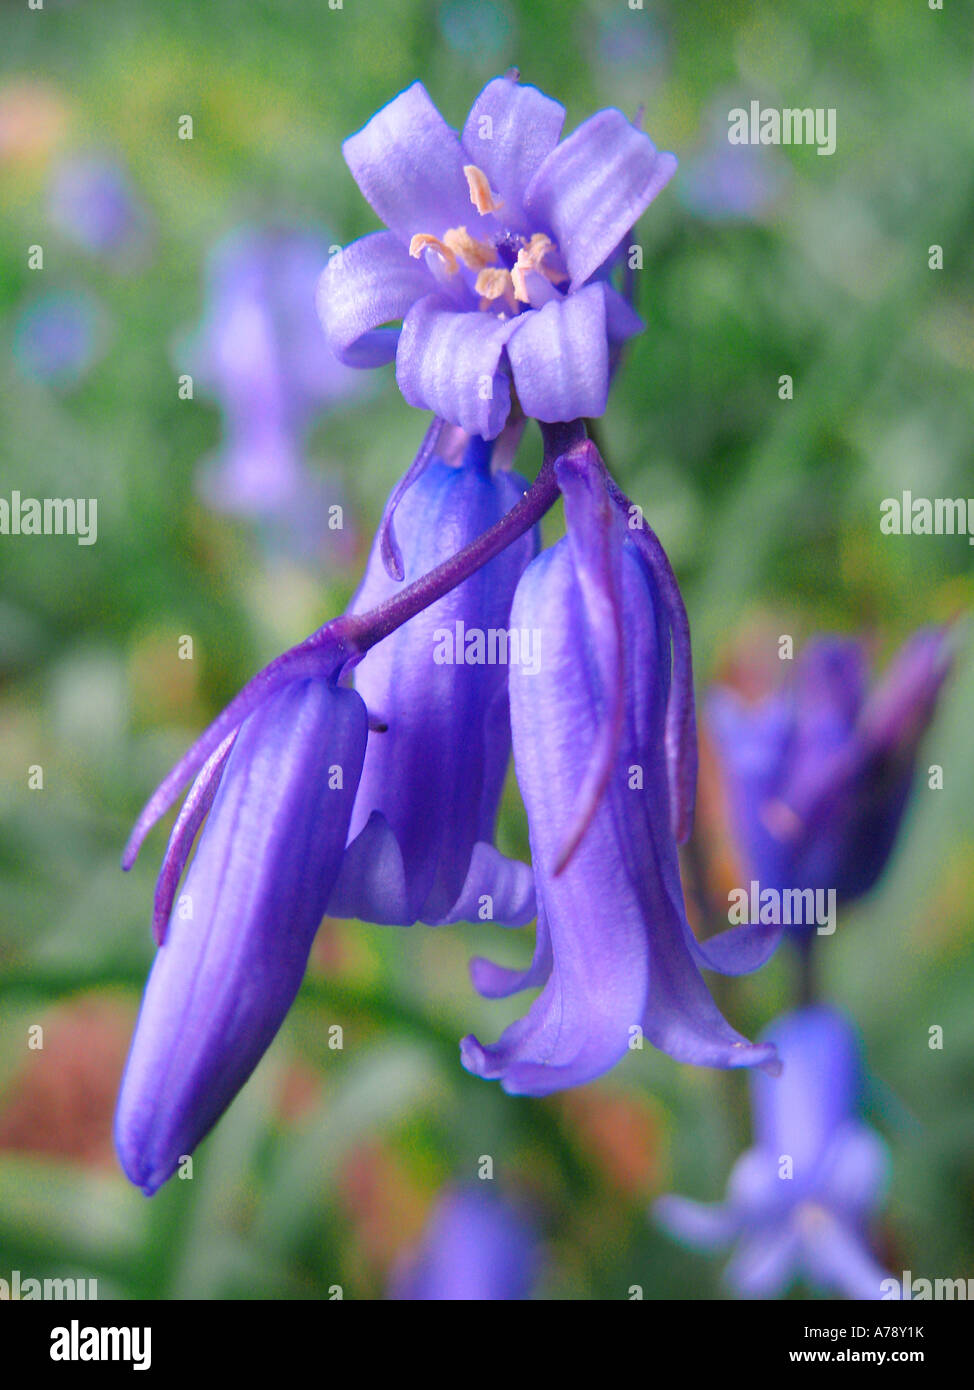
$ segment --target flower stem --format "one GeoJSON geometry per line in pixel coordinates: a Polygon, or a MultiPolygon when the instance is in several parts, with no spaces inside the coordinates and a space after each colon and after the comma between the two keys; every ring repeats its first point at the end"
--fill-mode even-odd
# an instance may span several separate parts
{"type": "Polygon", "coordinates": [[[459,552],[373,609],[363,614],[348,615],[341,620],[343,635],[352,647],[363,653],[411,618],[455,588],[536,524],[553,505],[559,494],[554,465],[560,456],[585,441],[586,436],[584,423],[578,421],[568,424],[541,425],[544,442],[543,462],[535,481],[507,514],[459,552]]]}

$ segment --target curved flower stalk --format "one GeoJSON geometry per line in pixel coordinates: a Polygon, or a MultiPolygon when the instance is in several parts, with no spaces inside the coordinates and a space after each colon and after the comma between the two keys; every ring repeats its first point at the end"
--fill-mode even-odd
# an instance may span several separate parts
{"type": "MultiPolygon", "coordinates": [[[[670,805],[686,784],[667,757],[667,709],[685,708],[693,691],[671,691],[671,644],[685,632],[674,619],[680,596],[664,592],[655,547],[630,538],[594,447],[587,443],[560,457],[555,470],[564,498],[568,536],[531,563],[517,588],[511,626],[541,629],[543,658],[535,679],[511,669],[510,688],[515,767],[527,812],[538,902],[538,932],[534,961],[525,973],[506,970],[481,960],[473,962],[474,983],[489,998],[544,985],[525,1018],[511,1025],[493,1047],[468,1036],[461,1048],[465,1067],[517,1094],[541,1095],[590,1080],[612,1067],[642,1035],[680,1061],[722,1067],[777,1066],[772,1044],[751,1045],[724,1021],[699,974],[700,962],[734,970],[752,968],[776,941],[738,934],[711,955],[692,936],[684,909],[670,805]]],[[[677,656],[677,681],[689,679],[689,663],[677,656]]],[[[672,819],[689,827],[689,813],[676,812],[672,819]]],[[[692,720],[683,719],[684,731],[692,738],[692,720]]]]}
{"type": "Polygon", "coordinates": [[[249,1076],[279,1028],[301,984],[312,943],[340,865],[366,743],[367,715],[360,697],[328,678],[294,680],[262,702],[207,762],[174,829],[163,872],[157,918],[164,912],[198,825],[212,803],[179,903],[157,952],[144,997],[120,1093],[115,1126],[117,1150],[126,1174],[151,1195],[203,1138],[249,1076]]]}
{"type": "MultiPolygon", "coordinates": [[[[517,580],[537,549],[537,531],[523,534],[482,568],[372,649],[354,669],[355,688],[368,706],[372,727],[342,872],[329,906],[330,914],[407,925],[419,919],[430,924],[482,918],[521,926],[535,915],[533,878],[529,867],[506,860],[491,843],[510,750],[507,663],[534,655],[509,628],[510,606],[517,580]]],[[[456,553],[508,513],[529,487],[521,477],[504,469],[491,472],[492,446],[474,437],[458,466],[433,456],[408,491],[394,491],[351,612],[364,613],[395,595],[399,586],[387,571],[383,542],[391,534],[392,510],[396,508],[395,558],[407,581],[416,580],[456,553]]]]}
{"type": "Polygon", "coordinates": [[[799,1276],[826,1293],[836,1290],[853,1299],[881,1299],[886,1275],[869,1250],[866,1232],[868,1220],[881,1203],[887,1182],[888,1156],[882,1140],[857,1117],[857,1098],[861,1077],[858,1040],[853,1025],[835,1009],[814,1006],[783,1017],[765,1031],[777,1046],[784,1068],[777,1080],[756,1074],[751,1079],[755,1145],[737,1161],[729,1182],[726,1203],[709,1205],[674,1196],[662,1197],[654,1206],[656,1220],[681,1243],[706,1252],[738,1243],[724,1278],[740,1296],[775,1297],[799,1276]]]}
{"type": "Polygon", "coordinates": [[[862,644],[852,639],[822,638],[810,644],[798,661],[789,687],[750,708],[729,691],[714,692],[707,710],[728,785],[733,821],[748,871],[765,889],[835,889],[837,900],[849,902],[872,889],[891,855],[912,786],[919,743],[934,714],[941,688],[952,666],[951,636],[947,628],[928,628],[911,637],[872,691],[867,690],[867,668],[862,644]]]}
{"type": "Polygon", "coordinates": [[[406,1255],[392,1273],[388,1293],[390,1299],[412,1301],[523,1301],[529,1298],[539,1270],[538,1236],[526,1215],[488,1189],[489,1184],[447,1190],[437,1202],[418,1248],[406,1255]]]}
{"type": "Polygon", "coordinates": [[[601,110],[560,143],[564,107],[512,75],[491,80],[477,98],[459,135],[449,128],[418,81],[395,98],[342,146],[358,186],[388,229],[367,235],[332,257],[317,290],[320,316],[332,349],[347,364],[370,368],[395,359],[397,380],[406,401],[487,439],[495,438],[509,417],[512,383],[525,416],[551,423],[601,415],[606,405],[612,353],[643,324],[608,279],[622,240],[676,170],[674,155],[662,153],[616,109],[601,110]]]}
{"type": "Polygon", "coordinates": [[[312,555],[321,552],[323,538],[348,545],[347,532],[328,529],[328,504],[345,500],[339,482],[318,476],[307,466],[307,438],[316,415],[356,392],[362,379],[335,359],[323,338],[314,308],[314,289],[329,245],[326,235],[293,227],[242,227],[217,243],[208,257],[203,320],[181,355],[202,391],[215,398],[222,412],[224,432],[220,448],[202,466],[197,486],[206,502],[218,511],[260,522],[269,536],[312,555]]]}

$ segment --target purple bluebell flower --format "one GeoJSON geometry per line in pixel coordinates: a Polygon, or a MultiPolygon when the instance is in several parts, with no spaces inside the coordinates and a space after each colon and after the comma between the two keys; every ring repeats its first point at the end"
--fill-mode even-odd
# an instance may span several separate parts
{"type": "Polygon", "coordinates": [[[702,963],[733,972],[752,968],[767,954],[768,940],[748,931],[727,933],[701,947],[688,927],[681,886],[676,843],[689,832],[695,779],[695,745],[688,627],[672,572],[649,528],[629,530],[594,447],[586,444],[560,458],[555,468],[563,495],[568,536],[530,563],[516,590],[511,627],[541,630],[543,656],[537,676],[511,669],[510,690],[515,768],[527,813],[538,904],[537,944],[532,965],[521,974],[481,960],[473,962],[474,985],[489,998],[543,985],[526,1017],[511,1025],[492,1047],[468,1036],[461,1048],[465,1067],[517,1094],[543,1095],[602,1075],[645,1037],[678,1060],[717,1067],[776,1066],[773,1045],[751,1045],[723,1019],[697,967],[702,963]]]}
{"type": "Polygon", "coordinates": [[[336,354],[352,366],[372,367],[395,359],[397,382],[406,400],[488,440],[497,436],[509,416],[512,383],[525,415],[549,423],[602,415],[606,405],[612,352],[643,323],[608,280],[623,239],[675,171],[676,159],[661,152],[616,109],[599,111],[559,144],[565,112],[560,104],[510,76],[489,81],[474,103],[460,136],[449,128],[418,81],[395,98],[343,144],[344,156],[359,187],[388,230],[368,234],[331,258],[321,278],[317,302],[326,334],[336,354]]]}
{"type": "Polygon", "coordinates": [[[902,649],[881,681],[869,692],[865,650],[856,639],[822,638],[811,643],[797,662],[792,679],[784,689],[749,708],[731,691],[715,691],[709,704],[709,720],[728,785],[732,821],[746,869],[763,890],[835,890],[837,901],[850,901],[872,889],[890,856],[911,791],[919,742],[935,712],[939,693],[953,661],[948,628],[928,628],[917,633],[902,649]]]}
{"type": "Polygon", "coordinates": [[[539,1250],[537,1234],[527,1215],[490,1190],[490,1183],[448,1190],[437,1202],[420,1246],[400,1261],[390,1280],[389,1297],[400,1301],[522,1301],[529,1298],[539,1270],[539,1250]]]}
{"type": "MultiPolygon", "coordinates": [[[[493,831],[510,752],[507,674],[520,634],[509,634],[510,606],[518,579],[538,547],[534,529],[521,536],[485,566],[373,648],[355,668],[355,687],[366,703],[373,725],[352,821],[349,850],[329,910],[334,916],[353,916],[380,923],[443,922],[484,919],[520,926],[535,916],[533,880],[529,867],[506,859],[493,847],[493,831]]],[[[491,470],[492,445],[474,437],[456,464],[433,455],[407,490],[395,490],[350,612],[363,613],[393,597],[401,585],[388,571],[391,566],[409,581],[421,578],[501,519],[528,489],[525,480],[503,468],[491,470]]]]}
{"type": "Polygon", "coordinates": [[[214,247],[207,266],[204,316],[200,327],[180,352],[180,364],[188,369],[203,392],[215,398],[223,413],[224,436],[218,453],[203,464],[198,485],[205,500],[218,511],[276,525],[305,551],[318,552],[344,538],[344,528],[329,528],[329,504],[346,500],[336,485],[326,486],[311,473],[307,458],[308,436],[317,414],[353,394],[362,385],[357,375],[338,362],[324,341],[314,308],[315,285],[328,250],[328,239],[316,232],[274,227],[239,229],[214,247]]]}
{"type": "Polygon", "coordinates": [[[277,1032],[301,984],[313,940],[339,870],[366,745],[367,714],[360,696],[336,683],[347,654],[338,633],[325,633],[286,654],[252,681],[166,779],[139,820],[122,863],[129,867],[145,834],[190,774],[199,773],[172,830],[157,889],[154,922],[159,946],[144,997],[118,1101],[115,1134],[119,1158],[129,1179],[151,1196],[204,1137],[250,1075],[277,1032]],[[203,821],[205,825],[182,891],[173,908],[177,885],[203,821]]]}
{"type": "Polygon", "coordinates": [[[110,328],[107,313],[101,302],[86,290],[74,289],[53,291],[31,302],[20,311],[14,325],[13,354],[18,367],[25,376],[60,389],[70,389],[78,385],[103,355],[110,335],[110,328]]]}
{"type": "Polygon", "coordinates": [[[52,222],[65,237],[90,254],[131,262],[145,253],[151,236],[151,219],[126,170],[119,161],[106,154],[72,155],[58,164],[54,170],[49,191],[49,214],[52,222]]]}
{"type": "Polygon", "coordinates": [[[737,1245],[724,1277],[740,1296],[775,1297],[800,1275],[817,1288],[857,1299],[880,1299],[885,1273],[868,1248],[867,1224],[881,1202],[886,1186],[889,1156],[881,1139],[858,1118],[858,1096],[862,1075],[855,1027],[836,1009],[816,1006],[784,1016],[765,1031],[774,1042],[784,1065],[780,1077],[751,1076],[755,1146],[739,1159],[729,1181],[727,1201],[716,1206],[669,1195],[655,1203],[654,1214],[661,1225],[682,1243],[704,1251],[737,1245]]]}

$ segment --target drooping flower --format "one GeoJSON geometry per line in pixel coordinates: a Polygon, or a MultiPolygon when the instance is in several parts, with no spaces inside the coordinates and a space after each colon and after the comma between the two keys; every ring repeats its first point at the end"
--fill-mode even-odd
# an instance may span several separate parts
{"type": "Polygon", "coordinates": [[[880,1299],[885,1273],[868,1248],[867,1225],[883,1198],[889,1161],[883,1141],[858,1118],[858,1096],[861,1078],[858,1040],[852,1023],[835,1009],[817,1006],[784,1016],[765,1031],[777,1046],[784,1068],[776,1079],[754,1073],[751,1080],[755,1146],[738,1160],[729,1182],[726,1203],[711,1205],[669,1195],[656,1202],[653,1212],[660,1224],[684,1245],[707,1251],[737,1244],[724,1278],[742,1296],[775,1297],[799,1276],[823,1291],[838,1291],[852,1299],[880,1299]]]}
{"type": "Polygon", "coordinates": [[[542,667],[533,678],[511,668],[510,691],[515,768],[527,813],[538,904],[537,943],[533,963],[523,974],[479,960],[473,963],[474,984],[488,998],[544,985],[525,1018],[511,1025],[492,1047],[468,1036],[461,1048],[465,1067],[515,1093],[541,1095],[590,1080],[606,1071],[645,1037],[678,1060],[719,1067],[776,1066],[773,1045],[751,1045],[723,1019],[697,967],[702,963],[735,973],[757,965],[775,939],[744,930],[698,945],[686,921],[676,843],[688,833],[695,778],[692,685],[686,617],[669,567],[649,529],[628,531],[592,445],[587,443],[555,465],[564,498],[568,536],[533,561],[518,584],[511,616],[512,627],[542,630],[542,667]]]}
{"type": "Polygon", "coordinates": [[[128,868],[145,833],[194,769],[199,773],[172,830],[157,889],[154,919],[159,945],[142,1004],[119,1097],[114,1135],[120,1160],[130,1180],[151,1196],[204,1137],[252,1072],[278,1030],[301,985],[311,945],[339,870],[366,745],[367,714],[360,696],[336,683],[344,662],[343,644],[327,634],[287,654],[255,678],[166,779],[136,826],[123,862],[128,868]],[[173,908],[177,884],[204,819],[205,825],[181,894],[173,908]]]}
{"type": "Polygon", "coordinates": [[[388,230],[367,235],[333,256],[322,276],[317,299],[323,325],[335,353],[351,366],[374,367],[395,358],[397,381],[407,403],[433,412],[473,434],[494,439],[509,416],[512,381],[524,414],[548,423],[602,415],[607,401],[611,351],[642,327],[641,320],[608,281],[624,237],[676,170],[675,157],[662,153],[616,109],[601,110],[559,144],[565,109],[535,88],[504,76],[488,83],[473,105],[460,136],[448,127],[420,82],[404,90],[343,144],[344,156],[361,190],[388,230]]]}
{"type": "Polygon", "coordinates": [[[329,527],[329,505],[343,506],[346,499],[336,479],[324,479],[308,466],[308,436],[317,415],[357,390],[361,380],[334,357],[323,338],[314,307],[315,288],[329,240],[319,233],[290,227],[240,228],[213,248],[207,265],[204,317],[193,338],[179,349],[179,364],[221,407],[224,435],[219,451],[203,464],[198,485],[204,498],[214,509],[262,523],[271,539],[311,555],[349,544],[346,528],[329,527]]]}
{"type": "Polygon", "coordinates": [[[448,1190],[438,1200],[420,1245],[400,1262],[390,1281],[389,1298],[410,1301],[522,1301],[528,1299],[539,1270],[539,1250],[537,1234],[527,1215],[489,1190],[489,1184],[448,1190]]]}
{"type": "MultiPolygon", "coordinates": [[[[367,705],[373,726],[352,820],[349,849],[329,910],[333,916],[353,916],[380,923],[440,923],[464,919],[491,919],[518,926],[535,916],[532,871],[503,857],[493,846],[494,826],[510,752],[507,674],[509,660],[523,658],[519,634],[509,632],[510,605],[518,579],[537,548],[537,535],[531,530],[444,597],[423,610],[371,650],[355,668],[355,687],[367,705]]],[[[360,613],[378,607],[402,587],[387,569],[390,547],[395,547],[395,564],[408,583],[428,573],[504,516],[528,488],[523,478],[503,468],[491,471],[492,446],[475,437],[455,465],[434,455],[408,490],[394,491],[351,612],[360,613]]]]}
{"type": "Polygon", "coordinates": [[[904,646],[881,681],[869,692],[863,645],[852,639],[822,638],[810,644],[798,662],[788,687],[750,708],[730,691],[715,691],[709,706],[709,720],[727,780],[732,822],[747,869],[763,889],[835,890],[838,901],[850,901],[872,889],[890,857],[910,794],[919,743],[934,714],[940,691],[952,663],[950,636],[945,627],[921,630],[904,646]]]}
{"type": "Polygon", "coordinates": [[[89,254],[110,258],[122,265],[131,264],[146,253],[151,236],[151,219],[125,168],[117,159],[105,154],[91,153],[84,155],[74,155],[60,162],[53,172],[48,197],[50,218],[60,233],[89,254]]]}

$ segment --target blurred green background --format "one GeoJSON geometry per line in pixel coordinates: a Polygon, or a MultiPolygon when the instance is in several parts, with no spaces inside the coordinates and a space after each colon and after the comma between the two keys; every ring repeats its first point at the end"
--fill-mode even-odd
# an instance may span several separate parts
{"type": "MultiPolygon", "coordinates": [[[[355,554],[311,564],[267,549],[254,527],[207,510],[194,487],[200,462],[220,441],[221,417],[212,399],[178,400],[173,345],[202,318],[204,258],[216,240],[240,224],[295,220],[344,243],[376,225],[342,161],[339,142],[417,76],[455,127],[485,80],[511,66],[567,105],[569,130],[599,106],[646,107],[645,129],[682,167],[640,225],[639,305],[648,325],[622,366],[601,432],[609,464],[661,535],[681,579],[693,626],[698,682],[774,665],[778,634],[867,630],[881,663],[916,626],[970,609],[972,551],[962,537],[881,537],[878,504],[887,495],[972,496],[974,145],[971,7],[949,0],[942,13],[917,0],[815,4],[512,0],[346,0],[341,11],[296,0],[188,5],[46,2],[42,12],[7,4],[0,14],[0,495],[98,497],[98,544],[80,548],[70,537],[0,537],[0,1273],[98,1278],[100,1297],[328,1297],[381,1298],[391,1261],[416,1238],[436,1191],[492,1155],[497,1184],[534,1202],[547,1248],[541,1294],[562,1298],[721,1297],[720,1263],[683,1252],[650,1227],[647,1203],[666,1189],[716,1199],[749,1133],[744,1077],[681,1067],[647,1047],[599,1083],[543,1102],[511,1098],[460,1069],[457,1042],[467,1031],[492,1040],[523,1005],[478,1001],[466,974],[470,955],[525,961],[532,935],[477,927],[402,930],[326,922],[298,1003],[258,1072],[197,1156],[194,1176],[147,1201],[120,1176],[109,1139],[115,1091],[152,949],[148,918],[163,835],[157,828],[131,876],[117,862],[131,822],[157,779],[254,669],[344,606],[386,494],[411,459],[427,422],[404,405],[386,368],[369,393],[320,416],[308,449],[309,465],[339,479],[359,536],[355,554]],[[151,252],[134,268],[87,256],[48,224],[47,189],[54,160],[96,148],[123,163],[154,224],[151,252]],[[24,313],[46,292],[90,294],[100,306],[101,352],[78,381],[37,380],[17,354],[24,313]],[[774,148],[727,175],[726,111],[755,97],[765,104],[837,108],[838,151],[774,148]],[[44,270],[27,269],[29,245],[44,245],[44,270]],[[176,139],[180,115],[193,115],[194,140],[176,139]],[[27,766],[43,766],[44,790],[28,789],[27,766]],[[180,635],[194,636],[194,660],[177,659],[180,635]],[[794,376],[794,400],[778,399],[780,375],[794,376]],[[928,268],[930,245],[944,246],[944,270],[928,268]],[[28,1028],[40,1023],[44,1050],[27,1049],[28,1028]],[[333,1023],[344,1027],[344,1050],[327,1047],[333,1023]]],[[[964,650],[920,760],[944,765],[944,790],[918,787],[892,864],[879,890],[821,948],[824,989],[860,1021],[872,1074],[871,1119],[891,1143],[895,1176],[876,1246],[893,1273],[963,1277],[974,1273],[974,744],[970,729],[974,666],[964,650]],[[927,1049],[930,1025],[944,1027],[944,1051],[927,1049]]],[[[715,986],[728,1017],[750,1036],[794,999],[791,964],[783,952],[760,975],[715,986]]],[[[512,780],[499,829],[502,848],[526,853],[526,831],[512,780]]],[[[720,827],[706,840],[715,893],[731,873],[720,827]]],[[[538,441],[528,432],[519,466],[534,468],[538,441]]]]}

